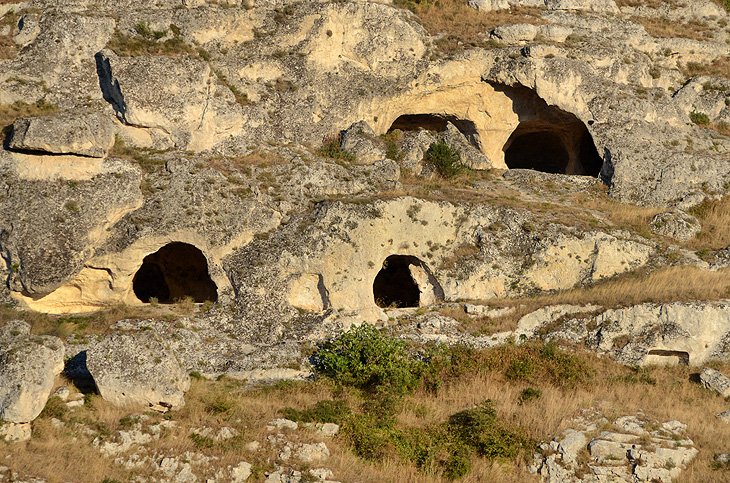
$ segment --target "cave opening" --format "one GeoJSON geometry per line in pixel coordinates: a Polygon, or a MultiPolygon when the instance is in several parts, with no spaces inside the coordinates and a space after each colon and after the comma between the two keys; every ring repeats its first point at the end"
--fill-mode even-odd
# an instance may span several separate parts
{"type": "Polygon", "coordinates": [[[405,255],[391,255],[384,261],[381,269],[375,278],[373,285],[373,294],[377,306],[384,308],[402,308],[423,306],[443,300],[444,296],[443,290],[426,264],[416,257],[405,255]]]}
{"type": "Polygon", "coordinates": [[[690,354],[685,351],[681,351],[657,349],[653,349],[648,351],[645,363],[648,365],[682,365],[689,366],[690,354]]]}
{"type": "Polygon", "coordinates": [[[439,114],[410,114],[406,115],[402,115],[395,120],[388,131],[389,133],[396,130],[407,131],[417,131],[420,129],[436,132],[442,132],[446,127],[448,122],[451,122],[469,141],[474,146],[478,149],[480,148],[479,135],[475,123],[469,120],[461,119],[455,116],[439,114]]]}
{"type": "MultiPolygon", "coordinates": [[[[575,175],[598,176],[603,164],[603,159],[599,154],[588,126],[574,114],[554,105],[550,105],[532,89],[520,85],[510,86],[493,84],[495,91],[503,93],[512,100],[512,111],[517,115],[518,123],[502,147],[506,166],[510,169],[529,169],[549,173],[575,175]]],[[[592,121],[587,122],[592,125],[592,121]]]]}
{"type": "Polygon", "coordinates": [[[598,153],[592,138],[586,126],[576,118],[559,124],[540,120],[522,121],[511,135],[504,147],[506,166],[511,169],[529,169],[549,173],[576,175],[597,176],[601,169],[603,161],[598,153]]]}
{"type": "Polygon", "coordinates": [[[135,275],[133,281],[133,291],[140,301],[147,303],[154,299],[163,304],[173,303],[187,297],[192,298],[194,302],[217,301],[217,287],[209,275],[207,261],[203,253],[193,245],[180,242],[174,242],[166,245],[143,259],[142,265],[135,275]]]}

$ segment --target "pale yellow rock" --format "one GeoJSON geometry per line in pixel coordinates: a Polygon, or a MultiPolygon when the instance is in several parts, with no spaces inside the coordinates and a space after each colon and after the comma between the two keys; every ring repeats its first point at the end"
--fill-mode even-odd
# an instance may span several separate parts
{"type": "Polygon", "coordinates": [[[320,274],[302,274],[301,276],[293,280],[290,286],[288,301],[291,306],[307,311],[318,312],[324,310],[326,303],[325,294],[321,293],[324,289],[321,280],[320,274]]]}

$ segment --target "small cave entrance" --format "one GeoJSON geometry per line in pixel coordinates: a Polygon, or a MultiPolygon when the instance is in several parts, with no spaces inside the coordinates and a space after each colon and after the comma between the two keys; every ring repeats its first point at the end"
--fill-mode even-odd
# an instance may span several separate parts
{"type": "Polygon", "coordinates": [[[373,285],[373,293],[376,304],[382,308],[398,308],[417,307],[431,304],[444,299],[444,294],[443,290],[426,264],[416,257],[405,255],[391,255],[384,261],[381,269],[375,278],[373,285]]]}
{"type": "Polygon", "coordinates": [[[689,353],[685,351],[663,350],[657,349],[653,349],[648,351],[645,362],[648,365],[683,365],[688,366],[690,357],[689,353]]]}
{"type": "Polygon", "coordinates": [[[577,123],[572,123],[561,126],[550,125],[540,121],[526,121],[519,124],[506,143],[504,148],[506,165],[511,169],[531,169],[547,173],[595,176],[599,174],[603,161],[598,153],[591,136],[586,127],[576,118],[577,123]]]}
{"type": "Polygon", "coordinates": [[[396,130],[407,131],[417,131],[420,129],[437,132],[443,131],[446,127],[448,122],[452,123],[469,141],[473,145],[478,149],[480,148],[479,135],[475,123],[469,120],[461,119],[454,116],[437,114],[411,114],[407,115],[402,115],[395,120],[388,131],[389,133],[396,130]]]}
{"type": "Polygon", "coordinates": [[[160,303],[169,304],[189,296],[197,303],[217,300],[217,287],[210,277],[206,258],[200,250],[192,245],[180,242],[174,242],[164,246],[156,252],[144,258],[142,265],[135,275],[133,281],[133,290],[138,299],[145,303],[149,303],[154,297],[160,303]]]}
{"type": "Polygon", "coordinates": [[[576,116],[555,106],[549,105],[532,90],[521,86],[495,86],[495,90],[503,92],[512,99],[514,112],[518,115],[519,123],[502,148],[505,158],[505,163],[509,169],[529,169],[549,173],[575,175],[598,176],[604,161],[597,150],[591,134],[586,125],[576,116]]]}

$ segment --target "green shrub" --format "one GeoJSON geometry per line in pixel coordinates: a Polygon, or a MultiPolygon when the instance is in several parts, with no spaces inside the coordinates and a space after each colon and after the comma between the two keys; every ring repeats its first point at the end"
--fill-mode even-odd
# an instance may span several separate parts
{"type": "Polygon", "coordinates": [[[376,416],[368,415],[356,415],[349,419],[347,425],[343,427],[343,432],[352,446],[353,452],[360,457],[369,460],[377,460],[385,456],[390,445],[390,440],[393,429],[391,421],[385,421],[376,416]]]}
{"type": "Polygon", "coordinates": [[[497,417],[494,400],[487,399],[474,408],[462,411],[451,416],[448,422],[449,428],[455,438],[464,444],[475,449],[479,455],[489,458],[514,458],[520,449],[529,447],[532,443],[525,437],[518,432],[506,429],[497,424],[497,417]]]}
{"type": "Polygon", "coordinates": [[[505,372],[505,377],[509,380],[528,380],[532,377],[536,370],[535,364],[533,360],[525,358],[521,358],[512,362],[505,372]]]}
{"type": "Polygon", "coordinates": [[[530,387],[522,390],[518,401],[520,405],[533,400],[540,398],[542,395],[542,390],[530,387]]]}
{"type": "Polygon", "coordinates": [[[222,396],[218,396],[210,400],[209,400],[204,409],[209,413],[215,415],[225,413],[232,409],[234,407],[234,403],[222,396]]]}
{"type": "Polygon", "coordinates": [[[210,437],[202,436],[196,433],[190,433],[190,437],[197,449],[199,450],[212,448],[215,444],[214,440],[210,437]]]}
{"type": "Polygon", "coordinates": [[[443,140],[432,144],[426,154],[427,160],[436,170],[439,174],[445,178],[451,178],[465,171],[465,167],[461,162],[461,158],[459,152],[448,146],[443,140]]]}
{"type": "Polygon", "coordinates": [[[53,418],[62,419],[67,414],[68,410],[65,402],[61,398],[54,396],[49,398],[43,410],[40,415],[40,417],[45,418],[53,418]]]}
{"type": "Polygon", "coordinates": [[[317,374],[328,377],[340,385],[349,386],[368,391],[401,396],[408,393],[419,385],[424,369],[425,363],[407,352],[405,342],[384,335],[374,326],[365,323],[359,327],[351,329],[325,344],[316,355],[314,368],[317,374]]]}
{"type": "Polygon", "coordinates": [[[562,350],[556,345],[552,343],[544,344],[532,342],[519,345],[505,345],[486,352],[484,363],[490,370],[501,372],[510,380],[534,381],[539,380],[561,387],[573,387],[577,385],[587,383],[591,378],[594,372],[582,359],[571,353],[562,350]]]}
{"type": "Polygon", "coordinates": [[[285,408],[279,411],[282,415],[288,419],[299,422],[314,422],[343,424],[346,419],[351,413],[350,407],[343,401],[321,400],[316,403],[312,408],[300,411],[290,407],[285,408]]]}
{"type": "Polygon", "coordinates": [[[318,149],[316,153],[318,156],[325,157],[337,160],[341,160],[349,162],[354,162],[356,158],[353,154],[341,148],[341,133],[336,134],[332,134],[325,136],[322,147],[318,149]]]}
{"type": "Polygon", "coordinates": [[[386,158],[394,160],[399,160],[401,156],[400,155],[399,149],[397,144],[394,140],[390,139],[386,139],[386,158]]]}
{"type": "Polygon", "coordinates": [[[443,476],[451,481],[462,478],[468,474],[471,470],[471,463],[468,455],[461,453],[456,453],[451,455],[445,462],[444,465],[443,476]]]}
{"type": "Polygon", "coordinates": [[[711,124],[710,123],[709,117],[704,113],[693,110],[690,114],[690,120],[694,123],[701,126],[707,125],[711,124]]]}

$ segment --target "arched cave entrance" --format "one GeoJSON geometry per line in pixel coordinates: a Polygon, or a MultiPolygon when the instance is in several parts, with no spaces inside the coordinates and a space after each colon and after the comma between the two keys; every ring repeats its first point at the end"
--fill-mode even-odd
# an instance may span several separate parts
{"type": "Polygon", "coordinates": [[[520,122],[502,148],[505,156],[505,163],[509,169],[531,169],[542,172],[575,175],[597,176],[601,169],[603,161],[596,148],[592,137],[586,125],[576,116],[555,106],[550,105],[533,90],[522,86],[513,86],[495,85],[494,89],[507,95],[514,102],[512,107],[520,122]]]}
{"type": "Polygon", "coordinates": [[[573,122],[558,125],[538,120],[521,122],[510,137],[504,147],[506,165],[511,169],[520,168],[552,173],[595,176],[599,174],[603,161],[597,151],[590,134],[584,124],[576,118],[573,122]]]}
{"type": "Polygon", "coordinates": [[[149,303],[151,298],[155,298],[160,303],[171,303],[189,296],[197,303],[217,300],[217,286],[209,276],[207,260],[201,251],[193,245],[180,242],[174,242],[164,246],[156,252],[144,258],[142,265],[135,275],[133,281],[133,290],[138,299],[145,303],[149,303]]]}
{"type": "Polygon", "coordinates": [[[648,351],[645,361],[645,364],[650,365],[682,365],[689,366],[690,354],[685,351],[681,351],[657,349],[653,349],[648,351]]]}
{"type": "Polygon", "coordinates": [[[408,115],[402,115],[395,120],[387,132],[391,132],[397,129],[403,131],[415,131],[422,129],[436,132],[440,132],[446,129],[447,123],[451,122],[469,141],[473,145],[478,149],[480,148],[479,137],[476,126],[473,121],[461,119],[454,116],[438,114],[410,114],[408,115]]]}
{"type": "Polygon", "coordinates": [[[384,261],[381,269],[375,278],[373,285],[373,293],[376,305],[383,308],[396,307],[394,308],[417,307],[427,305],[443,300],[444,296],[443,290],[430,270],[425,263],[415,257],[406,255],[391,255],[384,261]]]}

